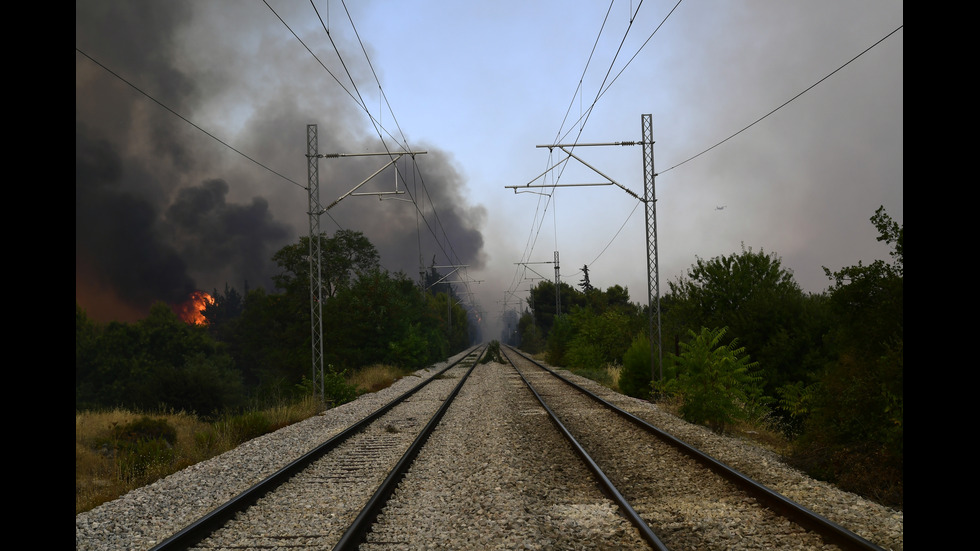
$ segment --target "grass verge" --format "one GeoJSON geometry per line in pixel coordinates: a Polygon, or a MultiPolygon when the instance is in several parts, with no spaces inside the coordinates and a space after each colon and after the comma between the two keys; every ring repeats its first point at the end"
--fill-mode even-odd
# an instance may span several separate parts
{"type": "MultiPolygon", "coordinates": [[[[183,412],[150,413],[121,410],[76,412],[76,515],[89,510],[191,465],[217,456],[251,439],[314,416],[323,409],[318,399],[312,396],[301,400],[234,415],[227,415],[212,421],[203,420],[195,415],[183,412]]],[[[408,373],[392,366],[376,365],[359,370],[347,379],[347,383],[357,387],[357,395],[379,391],[408,373]]]]}

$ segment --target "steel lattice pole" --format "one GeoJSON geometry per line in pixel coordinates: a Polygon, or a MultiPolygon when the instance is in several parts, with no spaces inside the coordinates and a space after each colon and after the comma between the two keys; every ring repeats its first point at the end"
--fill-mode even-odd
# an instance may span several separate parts
{"type": "Polygon", "coordinates": [[[318,176],[318,142],[316,125],[307,125],[308,148],[309,234],[309,257],[312,366],[314,388],[319,389],[321,400],[325,404],[324,374],[323,367],[321,261],[319,219],[322,209],[319,203],[318,176]]]}
{"type": "Polygon", "coordinates": [[[559,256],[559,252],[555,250],[554,254],[555,276],[556,298],[556,318],[561,315],[560,283],[559,256]]]}
{"type": "Polygon", "coordinates": [[[644,195],[646,225],[649,317],[649,336],[651,348],[651,375],[653,380],[663,380],[662,346],[660,308],[659,274],[657,240],[656,203],[654,161],[653,146],[654,148],[652,115],[644,113],[641,117],[641,125],[643,149],[644,195]]]}

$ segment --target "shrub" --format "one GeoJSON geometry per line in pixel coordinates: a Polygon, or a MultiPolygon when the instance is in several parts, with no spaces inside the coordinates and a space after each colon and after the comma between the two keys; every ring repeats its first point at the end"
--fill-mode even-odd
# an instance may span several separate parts
{"type": "Polygon", "coordinates": [[[735,339],[728,345],[721,344],[727,328],[715,329],[702,328],[700,334],[690,331],[691,341],[680,345],[683,351],[676,359],[677,376],[665,382],[666,390],[680,396],[682,401],[681,414],[687,421],[706,425],[718,432],[724,432],[725,427],[737,419],[750,418],[756,414],[762,392],[760,378],[752,373],[758,364],[750,361],[743,348],[737,347],[735,339]]]}
{"type": "Polygon", "coordinates": [[[420,324],[410,324],[404,337],[398,341],[389,343],[389,349],[387,355],[387,362],[406,369],[417,369],[423,367],[428,363],[430,344],[426,339],[420,324]]]}
{"type": "Polygon", "coordinates": [[[592,380],[608,388],[613,388],[615,383],[613,376],[608,368],[593,369],[587,368],[570,368],[569,371],[575,374],[592,380]]]}
{"type": "Polygon", "coordinates": [[[501,363],[506,363],[504,360],[500,350],[500,343],[496,340],[494,340],[489,343],[485,354],[481,362],[482,363],[488,363],[492,362],[501,363]]]}
{"type": "Polygon", "coordinates": [[[127,480],[134,480],[142,478],[155,467],[169,465],[174,461],[176,454],[174,447],[177,442],[177,431],[164,420],[144,416],[132,422],[113,427],[109,437],[104,441],[104,447],[110,448],[114,453],[120,478],[127,480]]]}
{"type": "Polygon", "coordinates": [[[632,397],[647,399],[650,395],[651,371],[652,367],[651,360],[651,350],[649,341],[646,335],[641,334],[635,337],[623,357],[623,366],[620,372],[618,384],[621,392],[632,397]]]}
{"type": "Polygon", "coordinates": [[[177,437],[176,430],[164,420],[160,419],[153,419],[147,416],[141,418],[127,424],[113,427],[111,434],[112,440],[120,444],[134,443],[142,441],[157,440],[162,440],[166,442],[170,445],[175,445],[177,437]]]}
{"type": "Polygon", "coordinates": [[[566,353],[575,331],[573,323],[568,315],[560,315],[555,317],[553,325],[547,338],[546,351],[547,362],[554,366],[562,366],[566,365],[566,353]]]}
{"type": "Polygon", "coordinates": [[[328,371],[324,375],[324,397],[327,407],[335,407],[354,400],[358,397],[358,391],[355,385],[348,384],[343,372],[337,372],[331,364],[328,371]]]}
{"type": "Polygon", "coordinates": [[[235,415],[227,415],[214,423],[217,431],[226,435],[232,442],[241,443],[262,435],[272,430],[272,424],[269,420],[267,415],[262,411],[249,411],[244,413],[235,415]]]}

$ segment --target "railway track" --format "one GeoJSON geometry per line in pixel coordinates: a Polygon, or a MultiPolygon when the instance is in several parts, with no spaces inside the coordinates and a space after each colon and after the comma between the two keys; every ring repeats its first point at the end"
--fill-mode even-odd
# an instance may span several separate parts
{"type": "Polygon", "coordinates": [[[653,549],[841,549],[882,550],[878,546],[778,494],[640,419],[612,405],[517,351],[510,349],[505,355],[553,416],[553,421],[574,441],[585,461],[590,462],[597,477],[608,482],[607,492],[616,495],[624,514],[629,516],[653,549]]]}
{"type": "MultiPolygon", "coordinates": [[[[320,446],[151,549],[360,549],[366,551],[436,549],[858,549],[879,550],[877,546],[798,506],[672,438],[625,412],[609,409],[597,395],[577,390],[557,373],[513,350],[504,351],[511,365],[478,363],[484,349],[478,346],[436,372],[391,401],[354,423],[320,446]]],[[[115,537],[112,546],[82,545],[79,549],[148,549],[115,537]]]]}
{"type": "Polygon", "coordinates": [[[487,347],[473,348],[469,353],[375,412],[154,547],[153,550],[283,548],[342,549],[355,548],[363,532],[422,446],[487,347]]]}

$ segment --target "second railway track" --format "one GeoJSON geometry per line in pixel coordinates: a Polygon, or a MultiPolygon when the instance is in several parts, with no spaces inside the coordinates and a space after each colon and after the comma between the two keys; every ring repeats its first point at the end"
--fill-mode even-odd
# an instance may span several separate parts
{"type": "Polygon", "coordinates": [[[611,481],[611,491],[620,494],[628,513],[638,514],[637,525],[653,532],[648,538],[652,547],[659,549],[731,550],[738,549],[834,549],[881,550],[878,546],[787,499],[638,419],[578,389],[549,369],[512,350],[506,355],[553,414],[556,420],[580,445],[587,460],[593,461],[600,476],[611,481]]]}

